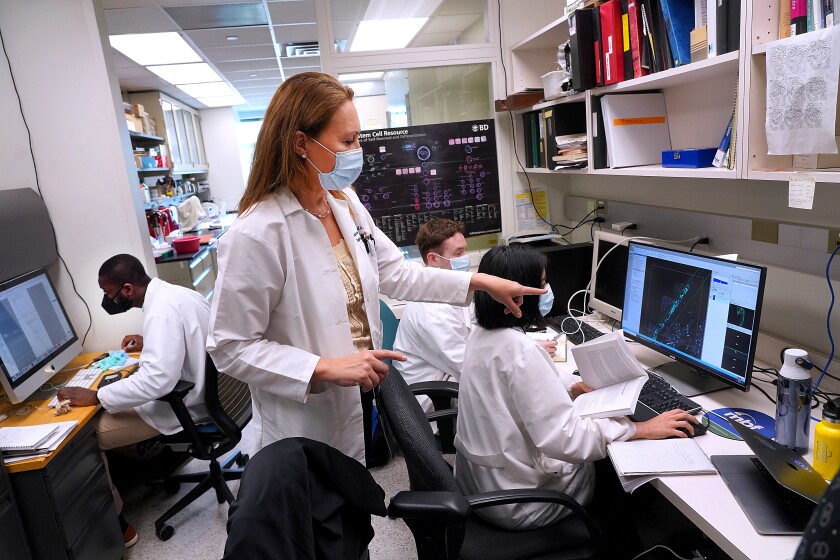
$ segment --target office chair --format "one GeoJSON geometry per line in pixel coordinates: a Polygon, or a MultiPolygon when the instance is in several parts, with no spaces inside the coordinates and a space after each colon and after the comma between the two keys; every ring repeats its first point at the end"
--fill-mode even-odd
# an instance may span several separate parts
{"type": "Polygon", "coordinates": [[[797,549],[794,560],[822,560],[832,558],[840,558],[840,534],[837,530],[839,524],[838,519],[840,515],[840,472],[838,472],[825,492],[813,513],[803,532],[803,537],[797,549]]]}
{"type": "Polygon", "coordinates": [[[448,465],[435,446],[433,434],[426,416],[402,377],[392,367],[389,375],[379,387],[380,403],[390,426],[403,451],[409,476],[411,491],[400,491],[390,502],[388,513],[391,518],[402,518],[414,536],[419,560],[467,560],[586,559],[595,557],[600,533],[594,522],[578,502],[565,493],[549,490],[527,489],[505,490],[468,496],[461,492],[448,465]],[[474,514],[473,510],[500,505],[527,502],[545,502],[561,504],[572,510],[570,515],[549,526],[527,531],[511,531],[494,526],[474,514]]]}
{"type": "Polygon", "coordinates": [[[252,417],[250,389],[247,384],[219,372],[208,353],[205,368],[205,404],[211,423],[196,425],[187,410],[184,399],[188,392],[195,387],[191,382],[179,381],[173,391],[157,400],[169,403],[184,430],[175,434],[161,437],[158,441],[165,444],[189,444],[189,454],[194,458],[209,461],[209,471],[169,476],[164,481],[164,489],[172,495],[177,492],[182,482],[198,484],[155,521],[155,532],[159,539],[166,541],[174,535],[174,528],[166,522],[210,489],[215,490],[218,503],[233,503],[234,497],[225,481],[240,479],[249,455],[236,451],[220,465],[218,458],[233,449],[241,439],[242,431],[252,417]]]}

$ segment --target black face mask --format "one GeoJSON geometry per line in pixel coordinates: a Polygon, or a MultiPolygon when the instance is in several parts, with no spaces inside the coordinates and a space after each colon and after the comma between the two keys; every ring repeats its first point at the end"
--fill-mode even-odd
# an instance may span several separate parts
{"type": "Polygon", "coordinates": [[[123,313],[131,309],[133,306],[129,299],[125,298],[121,298],[119,301],[110,298],[105,294],[102,301],[101,306],[109,315],[113,315],[123,313]]]}

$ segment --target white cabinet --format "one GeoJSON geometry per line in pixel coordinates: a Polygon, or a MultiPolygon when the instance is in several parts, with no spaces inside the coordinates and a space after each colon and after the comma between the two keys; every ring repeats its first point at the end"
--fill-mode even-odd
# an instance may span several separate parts
{"type": "Polygon", "coordinates": [[[151,117],[155,118],[158,128],[158,132],[163,135],[172,165],[172,174],[177,175],[206,173],[209,168],[205,154],[203,141],[201,134],[200,116],[197,111],[159,92],[129,93],[129,100],[133,103],[138,103],[142,104],[151,117]]]}

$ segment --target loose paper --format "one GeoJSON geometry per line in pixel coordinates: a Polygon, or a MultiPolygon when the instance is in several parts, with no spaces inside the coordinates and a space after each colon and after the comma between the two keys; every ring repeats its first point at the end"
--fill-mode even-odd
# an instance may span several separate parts
{"type": "Polygon", "coordinates": [[[789,208],[796,208],[812,210],[813,206],[813,202],[815,189],[815,178],[811,176],[794,176],[789,181],[789,208]]]}
{"type": "Polygon", "coordinates": [[[780,155],[815,153],[838,153],[835,137],[835,124],[838,84],[838,74],[840,70],[840,26],[834,26],[815,31],[770,43],[767,50],[766,119],[765,125],[769,154],[780,155]]]}
{"type": "Polygon", "coordinates": [[[517,233],[544,231],[549,230],[549,226],[540,217],[540,216],[550,223],[547,194],[545,187],[535,187],[532,189],[533,195],[533,204],[530,192],[519,193],[515,194],[516,223],[516,229],[517,233]],[[539,215],[534,209],[535,205],[539,215]]]}

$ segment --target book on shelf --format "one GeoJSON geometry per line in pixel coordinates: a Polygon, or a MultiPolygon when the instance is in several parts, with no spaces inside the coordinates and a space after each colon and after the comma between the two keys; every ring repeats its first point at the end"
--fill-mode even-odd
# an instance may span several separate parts
{"type": "Polygon", "coordinates": [[[623,331],[614,331],[592,341],[574,346],[571,350],[576,365],[581,375],[581,380],[594,390],[579,396],[574,400],[574,408],[581,417],[606,418],[628,415],[634,412],[641,389],[648,379],[648,374],[635,357],[624,340],[623,331]]]}
{"type": "Polygon", "coordinates": [[[593,163],[594,169],[600,169],[608,167],[607,146],[605,127],[603,117],[603,112],[602,103],[603,97],[599,96],[592,96],[591,100],[592,110],[591,121],[592,119],[592,141],[593,163]]]}
{"type": "Polygon", "coordinates": [[[695,16],[691,0],[661,0],[661,5],[669,41],[674,58],[675,67],[683,66],[690,63],[690,33],[694,23],[695,16]]]}
{"type": "Polygon", "coordinates": [[[727,167],[726,162],[726,158],[729,151],[733,128],[733,123],[735,116],[735,111],[733,111],[720,143],[717,151],[713,160],[713,165],[716,167],[727,167]]]}
{"type": "Polygon", "coordinates": [[[664,93],[644,93],[642,94],[606,95],[601,100],[607,147],[607,164],[613,168],[660,164],[663,150],[671,150],[670,133],[667,118],[664,93]]]}
{"type": "Polygon", "coordinates": [[[807,32],[807,5],[810,0],[790,0],[790,22],[791,20],[790,36],[794,36],[803,34],[807,32]]]}
{"type": "Polygon", "coordinates": [[[603,80],[604,85],[610,85],[624,80],[624,64],[621,5],[620,0],[611,0],[599,6],[601,29],[601,41],[604,61],[603,80]]]}
{"type": "Polygon", "coordinates": [[[633,78],[639,78],[647,75],[650,71],[649,57],[645,48],[645,41],[643,27],[641,20],[640,0],[628,0],[628,15],[629,37],[631,50],[633,78]]]}
{"type": "Polygon", "coordinates": [[[596,71],[594,29],[594,8],[577,9],[569,18],[569,29],[571,50],[572,86],[575,91],[583,91],[595,87],[596,83],[595,69],[596,71]]]}
{"type": "Polygon", "coordinates": [[[779,39],[791,37],[791,2],[788,0],[781,0],[779,4],[779,18],[778,35],[779,39]]]}
{"type": "MultiPolygon", "coordinates": [[[[720,53],[717,44],[717,28],[718,24],[717,19],[717,11],[716,6],[717,0],[704,0],[707,2],[706,11],[707,38],[708,44],[708,56],[713,57],[720,53]]],[[[779,0],[783,2],[787,0],[779,0]]]]}
{"type": "Polygon", "coordinates": [[[605,86],[604,65],[604,52],[602,38],[603,37],[602,26],[599,7],[593,7],[593,30],[594,50],[595,72],[595,82],[597,86],[605,86]]]}
{"type": "Polygon", "coordinates": [[[634,78],[632,50],[630,42],[629,15],[629,0],[620,0],[621,6],[621,11],[622,47],[624,62],[624,80],[630,80],[634,78]]]}

